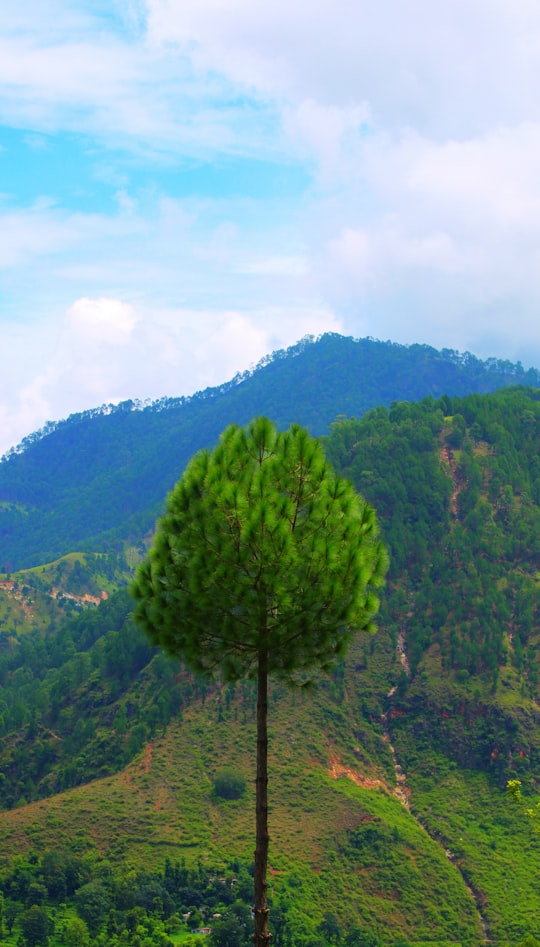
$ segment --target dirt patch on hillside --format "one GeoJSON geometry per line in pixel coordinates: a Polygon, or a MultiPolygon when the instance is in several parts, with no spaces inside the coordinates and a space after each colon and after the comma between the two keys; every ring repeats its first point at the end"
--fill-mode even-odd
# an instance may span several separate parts
{"type": "Polygon", "coordinates": [[[329,772],[333,779],[345,778],[349,779],[362,788],[370,790],[377,790],[381,789],[390,794],[388,787],[381,779],[366,775],[343,764],[336,758],[332,758],[329,762],[329,772]]]}
{"type": "Polygon", "coordinates": [[[439,457],[441,461],[448,470],[453,486],[451,498],[451,509],[453,518],[457,520],[459,516],[458,497],[464,485],[460,477],[458,469],[452,450],[445,444],[440,448],[439,457]]]}

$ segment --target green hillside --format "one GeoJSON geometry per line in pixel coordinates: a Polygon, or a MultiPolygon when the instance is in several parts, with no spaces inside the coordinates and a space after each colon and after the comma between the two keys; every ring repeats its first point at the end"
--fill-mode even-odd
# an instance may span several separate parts
{"type": "MultiPolygon", "coordinates": [[[[331,682],[322,685],[315,700],[312,696],[292,696],[275,689],[271,703],[271,860],[274,904],[293,910],[292,928],[314,932],[327,912],[337,916],[344,933],[356,924],[382,938],[445,939],[474,943],[480,936],[479,914],[458,870],[394,796],[394,776],[391,758],[380,727],[371,732],[361,749],[351,743],[350,724],[357,712],[357,671],[344,680],[345,702],[331,682]]],[[[1,815],[4,853],[23,854],[50,849],[92,851],[108,857],[119,871],[126,864],[162,871],[166,859],[194,864],[199,860],[221,872],[232,858],[248,866],[253,848],[253,817],[250,791],[237,801],[220,800],[213,791],[215,777],[230,765],[243,774],[248,788],[253,782],[254,710],[251,688],[230,696],[219,688],[190,701],[176,721],[148,742],[137,760],[119,774],[42,802],[1,815]]],[[[366,728],[365,722],[353,735],[356,741],[366,728]]]]}
{"type": "Polygon", "coordinates": [[[55,561],[14,573],[0,574],[0,640],[23,634],[32,630],[51,632],[66,619],[78,614],[108,598],[111,593],[127,583],[134,563],[138,557],[136,551],[128,551],[128,557],[124,552],[94,553],[71,553],[55,561]]]}
{"type": "MultiPolygon", "coordinates": [[[[434,398],[374,408],[361,417],[336,419],[324,444],[329,458],[375,506],[392,562],[375,637],[358,636],[346,662],[308,694],[291,694],[275,684],[270,705],[271,749],[270,812],[273,913],[276,945],[371,947],[416,943],[513,944],[540,933],[540,844],[531,822],[505,797],[507,778],[520,778],[526,798],[535,798],[540,777],[538,588],[540,580],[540,390],[516,386],[492,394],[434,398]]],[[[134,530],[114,549],[75,554],[0,578],[0,717],[1,889],[4,900],[4,939],[15,946],[35,905],[56,928],[50,947],[68,945],[70,920],[83,920],[92,943],[142,946],[182,942],[190,936],[183,914],[215,926],[211,943],[248,943],[250,876],[253,842],[254,695],[251,685],[209,686],[150,648],[133,624],[125,582],[148,537],[134,530]],[[232,772],[241,781],[237,799],[221,796],[218,785],[232,772]],[[108,908],[88,923],[90,895],[108,908]]]]}
{"type": "Polygon", "coordinates": [[[494,359],[483,362],[471,355],[417,345],[407,347],[368,339],[357,340],[327,334],[318,340],[308,339],[266,358],[255,370],[246,372],[219,388],[206,390],[190,398],[165,399],[147,407],[130,402],[82,413],[31,436],[0,462],[0,570],[16,571],[56,559],[74,550],[103,552],[121,548],[127,537],[148,533],[168,491],[178,479],[191,455],[201,447],[211,447],[229,423],[247,424],[254,416],[265,414],[281,429],[296,421],[322,436],[339,415],[360,417],[366,410],[406,399],[412,401],[430,395],[463,395],[475,392],[489,392],[510,384],[540,385],[540,372],[494,359]]]}

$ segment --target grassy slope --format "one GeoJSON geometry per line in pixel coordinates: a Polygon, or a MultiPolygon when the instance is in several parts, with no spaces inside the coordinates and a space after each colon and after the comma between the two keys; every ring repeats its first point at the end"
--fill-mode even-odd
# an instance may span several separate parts
{"type": "MultiPolygon", "coordinates": [[[[477,944],[481,935],[475,904],[458,870],[394,796],[391,759],[381,728],[373,728],[371,750],[356,748],[357,733],[351,733],[357,698],[348,686],[343,703],[333,698],[330,685],[320,687],[317,698],[276,692],[271,707],[271,858],[273,895],[320,919],[331,910],[345,926],[356,921],[382,933],[403,933],[411,940],[448,939],[477,944]]],[[[84,850],[91,843],[113,860],[147,866],[162,865],[165,858],[202,858],[215,865],[235,856],[250,863],[253,851],[254,815],[250,791],[242,801],[217,801],[212,794],[213,778],[228,764],[243,771],[248,787],[253,785],[253,749],[255,744],[252,693],[246,688],[226,708],[224,693],[217,690],[203,704],[192,705],[123,772],[38,803],[0,814],[4,858],[29,849],[64,848],[84,850]]]]}
{"type": "Polygon", "coordinates": [[[443,842],[451,848],[456,864],[461,867],[468,882],[482,905],[482,912],[497,943],[505,937],[511,943],[517,941],[527,932],[533,932],[537,937],[539,931],[538,886],[537,880],[540,869],[540,848],[538,836],[529,821],[515,810],[502,794],[496,793],[485,774],[459,772],[441,759],[436,782],[411,777],[412,794],[419,814],[431,833],[438,834],[443,842]]]}
{"type": "MultiPolygon", "coordinates": [[[[448,939],[477,945],[483,938],[474,902],[478,904],[494,943],[515,942],[528,932],[535,932],[540,911],[540,894],[535,880],[540,869],[540,848],[527,820],[514,810],[485,774],[460,769],[447,758],[421,747],[405,778],[415,820],[393,795],[396,777],[380,714],[390,706],[383,697],[399,672],[399,664],[384,628],[373,639],[357,638],[346,667],[331,680],[324,678],[314,693],[291,695],[275,687],[271,708],[271,859],[274,896],[320,918],[330,909],[345,927],[354,921],[380,933],[402,933],[411,941],[448,939]]],[[[162,866],[166,856],[220,863],[235,857],[250,863],[253,850],[253,801],[249,793],[239,802],[218,801],[212,796],[213,777],[228,765],[243,771],[248,787],[253,786],[254,698],[251,686],[243,684],[233,696],[224,688],[211,691],[204,702],[194,701],[128,768],[111,777],[0,815],[3,857],[49,848],[84,851],[90,844],[114,861],[139,866],[162,866]]],[[[395,733],[399,759],[400,734],[395,733]]]]}
{"type": "Polygon", "coordinates": [[[103,564],[107,562],[107,555],[73,552],[49,563],[12,573],[0,573],[0,632],[21,634],[36,629],[43,631],[84,609],[95,605],[129,580],[129,568],[123,559],[117,567],[106,569],[103,564]],[[74,569],[78,565],[85,571],[81,582],[74,583],[74,569]]]}
{"type": "MultiPolygon", "coordinates": [[[[458,708],[461,703],[475,704],[476,722],[498,710],[492,733],[500,742],[512,720],[503,716],[506,710],[523,714],[532,703],[513,664],[504,664],[495,692],[489,679],[473,676],[459,683],[443,673],[439,642],[429,645],[401,708],[408,731],[400,734],[397,722],[391,729],[400,761],[408,767],[407,783],[415,813],[443,846],[431,843],[409,814],[380,786],[393,786],[391,756],[382,736],[380,718],[390,686],[397,681],[395,650],[384,630],[376,637],[374,652],[360,641],[351,657],[347,674],[302,703],[281,696],[273,708],[272,854],[275,893],[321,914],[330,908],[345,924],[353,918],[385,933],[393,927],[413,939],[461,938],[477,944],[481,936],[467,883],[472,887],[494,942],[516,941],[527,932],[538,933],[540,849],[528,822],[512,810],[493,779],[457,766],[437,751],[443,747],[456,758],[472,727],[458,708]],[[412,718],[416,707],[425,730],[416,732],[412,718]],[[440,736],[430,743],[425,729],[440,736]],[[445,847],[453,853],[451,860],[442,853],[445,847]],[[362,674],[367,659],[369,676],[362,674]],[[375,831],[362,835],[364,826],[375,831]]],[[[29,846],[85,845],[88,837],[112,857],[140,864],[161,863],[166,854],[222,859],[237,855],[251,861],[253,844],[251,803],[215,803],[210,790],[215,773],[229,763],[243,770],[249,783],[254,777],[249,767],[253,743],[252,696],[247,690],[228,706],[218,691],[203,705],[195,705],[125,773],[0,817],[7,855],[29,846]]],[[[530,629],[530,646],[539,644],[535,628],[530,629]]],[[[498,743],[483,740],[489,755],[498,743]]],[[[516,740],[508,740],[514,753],[516,740]]]]}

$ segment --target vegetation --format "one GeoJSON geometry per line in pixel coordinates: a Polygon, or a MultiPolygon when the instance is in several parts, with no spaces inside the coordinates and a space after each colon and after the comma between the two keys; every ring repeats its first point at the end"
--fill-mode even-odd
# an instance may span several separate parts
{"type": "Polygon", "coordinates": [[[264,359],[255,370],[243,373],[219,388],[205,390],[189,398],[164,399],[150,406],[130,401],[79,414],[30,436],[0,462],[0,568],[7,573],[51,561],[75,550],[102,552],[121,550],[128,537],[144,537],[162,511],[164,499],[197,449],[214,447],[222,430],[230,423],[247,424],[253,416],[268,415],[281,431],[296,422],[306,426],[315,437],[326,433],[337,416],[361,416],[365,411],[397,401],[416,400],[430,394],[437,397],[489,392],[506,385],[523,384],[540,386],[540,372],[494,358],[486,361],[450,350],[439,351],[424,345],[403,346],[371,339],[356,340],[329,333],[316,341],[310,338],[264,359]]]}
{"type": "Polygon", "coordinates": [[[173,947],[176,943],[195,944],[196,931],[211,922],[213,929],[212,944],[234,943],[249,944],[250,912],[248,907],[251,878],[246,868],[237,863],[213,870],[199,864],[188,868],[184,862],[172,864],[168,859],[160,870],[152,871],[114,868],[98,856],[95,850],[70,854],[52,849],[40,855],[33,853],[18,859],[0,874],[0,891],[2,895],[2,915],[0,919],[0,934],[4,945],[23,943],[28,946],[54,944],[64,947],[87,947],[94,945],[113,947],[173,947]]]}
{"type": "Polygon", "coordinates": [[[535,800],[534,805],[528,804],[522,793],[522,784],[520,779],[512,779],[507,781],[507,792],[510,799],[519,805],[526,816],[533,821],[535,828],[538,829],[539,824],[538,820],[540,816],[540,801],[535,800]]]}
{"type": "MultiPolygon", "coordinates": [[[[308,742],[313,715],[311,697],[282,697],[272,708],[276,728],[292,720],[299,740],[283,762],[279,750],[271,755],[277,790],[273,798],[273,836],[270,891],[274,937],[279,937],[284,915],[292,944],[327,943],[316,930],[330,913],[337,919],[343,942],[357,928],[370,933],[377,945],[424,938],[478,943],[480,932],[473,903],[455,867],[391,794],[365,789],[346,778],[334,778],[327,770],[324,745],[320,751],[308,742]],[[355,827],[371,825],[374,830],[361,848],[355,840],[355,827]]],[[[154,742],[150,761],[147,753],[120,778],[88,785],[56,799],[40,829],[41,811],[37,806],[18,810],[3,821],[3,852],[18,852],[15,864],[49,848],[97,862],[92,876],[100,880],[99,859],[92,838],[101,850],[105,841],[113,847],[106,865],[107,875],[141,871],[150,874],[162,872],[166,857],[196,871],[200,863],[219,878],[229,873],[231,858],[249,866],[252,852],[251,807],[246,801],[213,801],[209,774],[232,751],[245,767],[242,751],[247,731],[234,732],[234,710],[212,734],[213,707],[185,718],[170,734],[154,742]],[[164,791],[167,784],[182,778],[182,788],[170,784],[170,800],[164,791]]],[[[252,873],[245,871],[243,903],[252,905],[252,873]]],[[[205,922],[213,926],[212,913],[224,911],[201,901],[205,922]]]]}
{"type": "Polygon", "coordinates": [[[128,583],[132,570],[123,551],[113,553],[71,553],[58,560],[14,573],[0,574],[0,634],[5,636],[15,632],[18,636],[33,630],[50,633],[64,621],[107,599],[112,591],[128,583]]]}
{"type": "Polygon", "coordinates": [[[253,677],[257,682],[256,844],[254,874],[255,943],[269,944],[267,881],[268,853],[268,675],[295,685],[322,669],[328,669],[345,653],[353,631],[373,629],[373,618],[378,608],[377,590],[382,586],[387,566],[386,554],[380,541],[374,512],[353,490],[349,482],[334,476],[319,444],[297,425],[281,435],[266,418],[257,418],[245,429],[229,426],[215,451],[197,454],[168,498],[166,514],[159,523],[149,558],[138,570],[132,589],[137,602],[135,617],[154,644],[161,644],[170,655],[183,658],[194,671],[212,677],[218,672],[226,682],[253,677]]]}
{"type": "Polygon", "coordinates": [[[327,449],[332,463],[358,484],[379,512],[384,534],[391,549],[392,572],[396,594],[388,605],[394,623],[405,630],[411,671],[428,661],[438,661],[454,684],[470,685],[458,690],[460,699],[471,696],[472,679],[489,677],[495,689],[501,674],[515,673],[519,698],[537,694],[533,635],[537,610],[537,577],[540,567],[540,430],[540,393],[514,389],[484,398],[431,400],[368,412],[360,421],[338,421],[327,449]]]}
{"type": "MultiPolygon", "coordinates": [[[[0,872],[0,891],[2,895],[1,937],[6,947],[17,944],[65,947],[168,947],[178,944],[214,947],[248,947],[252,942],[250,901],[252,878],[248,868],[237,860],[213,868],[198,862],[190,866],[183,860],[173,862],[168,857],[160,867],[152,870],[113,866],[92,849],[70,854],[51,849],[41,854],[31,852],[0,872]]],[[[382,947],[387,944],[408,947],[417,943],[387,927],[379,933],[366,923],[345,926],[330,909],[316,919],[298,909],[300,878],[291,876],[291,888],[275,898],[273,906],[275,943],[280,947],[289,945],[327,947],[341,944],[345,947],[382,947]]],[[[420,943],[456,944],[456,940],[445,938],[435,942],[426,940],[420,943]]],[[[380,847],[376,853],[383,862],[388,858],[388,849],[380,847]]],[[[410,842],[410,838],[397,839],[397,848],[410,842]]],[[[400,865],[396,856],[393,869],[400,865]]],[[[461,928],[456,918],[456,932],[461,928]]]]}
{"type": "MultiPolygon", "coordinates": [[[[289,694],[278,681],[271,686],[272,847],[270,881],[274,935],[295,944],[481,943],[516,944],[538,938],[540,849],[534,823],[506,798],[507,780],[520,780],[524,806],[537,799],[539,778],[540,626],[538,619],[540,458],[539,390],[509,387],[490,395],[442,396],[442,387],[420,403],[389,401],[366,412],[360,394],[343,408],[326,394],[341,387],[348,398],[348,353],[352,341],[329,338],[277,357],[222,393],[238,404],[256,382],[269,410],[280,379],[313,370],[287,403],[292,414],[309,401],[334,421],[324,447],[329,460],[377,510],[383,541],[391,552],[391,565],[375,637],[353,641],[349,654],[312,694],[289,694]]],[[[163,874],[165,861],[225,876],[235,861],[245,873],[253,855],[249,792],[229,800],[215,791],[219,776],[231,769],[252,786],[255,772],[247,750],[256,736],[253,683],[214,684],[167,660],[133,627],[125,585],[130,568],[147,555],[149,524],[191,452],[217,438],[219,392],[197,400],[217,422],[215,436],[203,422],[182,439],[170,404],[138,411],[129,408],[67,422],[0,466],[3,523],[15,517],[22,529],[2,532],[0,596],[0,656],[2,889],[5,903],[13,901],[2,882],[19,864],[39,866],[46,851],[89,859],[93,866],[83,884],[131,873],[163,874]],[[148,451],[165,459],[152,486],[144,474],[135,512],[125,500],[148,451]],[[116,477],[115,456],[125,459],[126,475],[116,477]],[[54,468],[61,437],[65,457],[54,468]],[[51,530],[42,529],[47,508],[51,530]],[[103,599],[97,607],[83,598],[103,599]]],[[[38,888],[24,936],[20,913],[9,934],[4,910],[3,943],[43,934],[43,911],[47,916],[49,946],[108,939],[106,926],[93,933],[79,912],[75,892],[56,904],[38,888]]],[[[358,348],[373,356],[379,379],[399,378],[401,399],[434,363],[443,388],[450,385],[447,357],[421,347],[371,347],[358,348]]],[[[454,357],[455,377],[481,386],[496,378],[484,365],[454,357]]],[[[218,910],[215,938],[240,942],[239,918],[218,910]]],[[[114,936],[142,941],[154,936],[147,920],[114,936]]],[[[183,926],[163,933],[175,944],[193,935],[183,926]]],[[[503,384],[523,381],[510,365],[503,384]]]]}
{"type": "Polygon", "coordinates": [[[229,767],[218,773],[214,780],[214,791],[217,797],[230,800],[239,799],[244,795],[246,787],[246,781],[242,774],[229,767]]]}

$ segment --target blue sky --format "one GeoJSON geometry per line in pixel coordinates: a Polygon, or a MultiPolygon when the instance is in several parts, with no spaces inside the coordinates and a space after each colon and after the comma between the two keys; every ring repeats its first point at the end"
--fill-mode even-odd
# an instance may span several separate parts
{"type": "Polygon", "coordinates": [[[532,0],[457,0],[443,8],[426,0],[313,0],[309,3],[252,0],[28,0],[0,10],[0,454],[48,421],[104,403],[184,394],[225,381],[275,349],[326,331],[453,348],[540,365],[540,96],[540,7],[532,0]]]}

